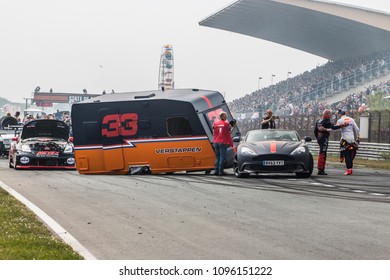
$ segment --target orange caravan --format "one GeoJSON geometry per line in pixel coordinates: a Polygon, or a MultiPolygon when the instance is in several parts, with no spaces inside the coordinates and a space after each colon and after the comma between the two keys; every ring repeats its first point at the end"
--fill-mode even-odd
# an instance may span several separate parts
{"type": "MultiPolygon", "coordinates": [[[[71,112],[76,164],[77,170],[83,174],[114,174],[171,173],[181,171],[204,171],[209,172],[214,169],[215,155],[212,144],[213,140],[212,124],[222,110],[228,113],[228,120],[233,119],[224,99],[220,93],[215,91],[192,89],[176,89],[167,91],[153,91],[126,93],[116,93],[104,95],[78,103],[73,104],[71,112]]],[[[232,167],[234,156],[233,148],[228,148],[225,167],[232,167]]],[[[235,127],[231,136],[240,136],[239,129],[235,127]]]]}

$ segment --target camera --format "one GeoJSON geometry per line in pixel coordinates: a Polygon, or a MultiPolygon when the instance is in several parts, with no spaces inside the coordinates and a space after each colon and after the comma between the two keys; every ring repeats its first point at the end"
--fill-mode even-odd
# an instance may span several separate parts
{"type": "Polygon", "coordinates": [[[278,116],[273,115],[272,118],[273,120],[281,118],[278,116]]]}
{"type": "Polygon", "coordinates": [[[235,126],[237,121],[234,119],[233,119],[228,123],[232,126],[235,126]]]}

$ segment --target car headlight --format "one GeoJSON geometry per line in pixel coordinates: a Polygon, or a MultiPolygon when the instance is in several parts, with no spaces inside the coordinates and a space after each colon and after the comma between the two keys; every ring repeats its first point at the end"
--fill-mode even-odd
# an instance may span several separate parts
{"type": "Polygon", "coordinates": [[[241,152],[243,155],[250,156],[255,156],[256,154],[253,150],[247,147],[243,147],[241,150],[241,152]]]}
{"type": "Polygon", "coordinates": [[[72,153],[73,151],[73,149],[71,145],[67,145],[64,150],[63,153],[68,154],[68,153],[72,153]]]}
{"type": "Polygon", "coordinates": [[[31,147],[30,149],[29,145],[22,145],[21,148],[22,152],[26,152],[31,153],[31,147]]]}
{"type": "Polygon", "coordinates": [[[298,155],[302,154],[306,152],[306,148],[302,146],[297,148],[290,154],[293,155],[298,155]]]}

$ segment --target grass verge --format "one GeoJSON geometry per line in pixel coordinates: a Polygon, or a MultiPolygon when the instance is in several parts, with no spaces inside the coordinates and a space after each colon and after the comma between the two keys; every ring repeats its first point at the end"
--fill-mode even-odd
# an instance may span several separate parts
{"type": "Polygon", "coordinates": [[[79,260],[84,259],[68,245],[55,235],[29,210],[25,206],[4,190],[0,188],[0,260],[79,260]]]}

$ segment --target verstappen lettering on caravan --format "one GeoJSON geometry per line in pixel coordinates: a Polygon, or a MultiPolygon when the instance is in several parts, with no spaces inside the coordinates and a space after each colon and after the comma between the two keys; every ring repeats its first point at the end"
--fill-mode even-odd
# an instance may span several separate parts
{"type": "Polygon", "coordinates": [[[201,152],[202,150],[202,148],[200,147],[195,147],[191,148],[170,148],[156,149],[156,154],[179,153],[184,153],[188,152],[192,153],[201,152]]]}
{"type": "MultiPolygon", "coordinates": [[[[107,94],[77,103],[72,104],[72,123],[76,165],[78,172],[84,174],[131,174],[148,172],[153,174],[183,171],[208,171],[214,169],[215,155],[212,145],[213,139],[212,125],[222,110],[228,113],[228,120],[233,118],[222,95],[217,91],[190,89],[177,89],[173,90],[107,94]]],[[[226,160],[226,168],[233,166],[234,150],[230,148],[227,153],[226,160]]],[[[232,136],[241,136],[237,127],[232,131],[232,136]]]]}

